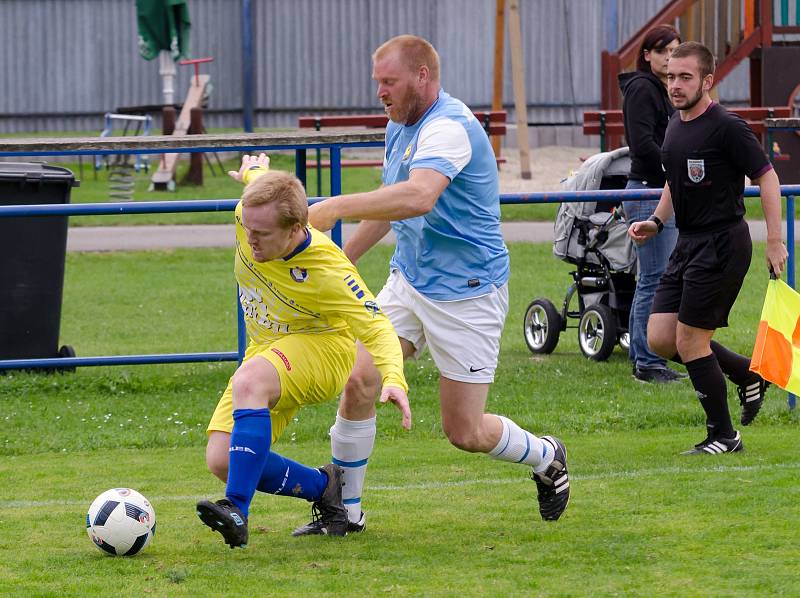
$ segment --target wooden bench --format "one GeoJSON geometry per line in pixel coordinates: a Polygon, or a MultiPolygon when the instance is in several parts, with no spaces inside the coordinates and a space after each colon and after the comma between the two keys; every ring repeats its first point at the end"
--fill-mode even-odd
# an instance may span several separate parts
{"type": "MultiPolygon", "coordinates": [[[[624,135],[624,126],[622,110],[608,110],[604,111],[584,111],[583,131],[584,135],[600,135],[600,151],[608,151],[609,138],[622,139],[624,135]]],[[[790,116],[791,110],[790,106],[781,106],[777,107],[756,107],[734,108],[728,109],[743,118],[756,134],[763,138],[765,132],[764,119],[769,118],[784,118],[790,116]]]]}
{"type": "MultiPolygon", "coordinates": [[[[368,128],[385,128],[390,120],[385,114],[363,114],[359,115],[338,115],[302,116],[298,118],[298,128],[312,128],[318,131],[325,127],[368,128]]],[[[508,114],[504,111],[473,111],[474,115],[481,123],[488,136],[504,136],[507,132],[506,122],[508,114]]],[[[382,160],[341,160],[341,167],[379,167],[383,165],[382,160]]],[[[330,160],[319,161],[319,167],[330,168],[330,160]]],[[[316,168],[318,164],[316,160],[309,160],[306,166],[316,168]]],[[[498,164],[506,161],[498,155],[497,160],[498,164]]]]}

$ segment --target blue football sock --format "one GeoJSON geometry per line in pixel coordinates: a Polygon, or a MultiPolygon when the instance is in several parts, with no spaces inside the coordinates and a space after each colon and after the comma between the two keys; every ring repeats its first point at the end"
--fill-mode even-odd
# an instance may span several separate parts
{"type": "Polygon", "coordinates": [[[229,468],[226,491],[226,497],[238,507],[246,517],[260,476],[268,457],[271,439],[271,422],[269,409],[238,409],[233,411],[234,426],[231,435],[231,442],[229,452],[229,468]]]}
{"type": "Polygon", "coordinates": [[[312,501],[318,500],[327,486],[328,476],[318,469],[309,467],[282,456],[271,451],[258,481],[257,490],[262,492],[286,496],[292,496],[312,501]]]}

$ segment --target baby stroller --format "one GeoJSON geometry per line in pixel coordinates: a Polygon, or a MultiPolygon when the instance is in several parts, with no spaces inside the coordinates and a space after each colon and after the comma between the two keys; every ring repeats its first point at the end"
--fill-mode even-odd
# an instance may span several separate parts
{"type": "MultiPolygon", "coordinates": [[[[530,303],[524,317],[524,338],[531,352],[549,354],[555,349],[561,332],[567,329],[569,319],[577,319],[579,349],[590,360],[605,361],[618,343],[626,352],[629,347],[628,322],[635,286],[636,256],[632,241],[627,234],[627,227],[619,201],[604,202],[565,202],[560,205],[555,222],[553,255],[577,267],[570,274],[573,280],[567,291],[560,312],[547,298],[537,298],[530,303]],[[570,305],[577,294],[577,309],[570,305]]],[[[563,183],[565,190],[624,189],[630,165],[628,147],[601,153],[587,159],[578,171],[563,183]]]]}

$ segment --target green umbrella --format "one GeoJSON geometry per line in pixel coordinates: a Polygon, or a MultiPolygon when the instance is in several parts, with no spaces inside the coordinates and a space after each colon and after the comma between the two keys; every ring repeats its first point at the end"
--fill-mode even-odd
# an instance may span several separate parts
{"type": "Polygon", "coordinates": [[[157,57],[160,51],[165,50],[170,52],[172,60],[189,57],[189,35],[190,23],[188,7],[186,0],[136,0],[137,21],[139,34],[138,39],[139,53],[147,60],[151,60],[157,57]]]}

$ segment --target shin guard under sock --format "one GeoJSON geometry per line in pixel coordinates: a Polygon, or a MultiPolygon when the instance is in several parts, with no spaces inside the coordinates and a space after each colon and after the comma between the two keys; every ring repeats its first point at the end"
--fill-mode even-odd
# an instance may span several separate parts
{"type": "Polygon", "coordinates": [[[710,345],[722,371],[734,384],[741,386],[751,382],[757,379],[757,375],[749,370],[751,359],[730,350],[717,342],[712,340],[710,345]]]}
{"type": "Polygon", "coordinates": [[[233,411],[234,423],[230,441],[229,456],[229,467],[226,491],[226,497],[232,502],[247,516],[252,498],[269,453],[271,438],[271,421],[269,409],[238,409],[233,411]]]}
{"type": "Polygon", "coordinates": [[[725,377],[714,354],[684,363],[693,386],[707,417],[707,425],[712,426],[716,434],[725,438],[732,438],[735,434],[730,417],[727,401],[727,390],[725,377]]]}

